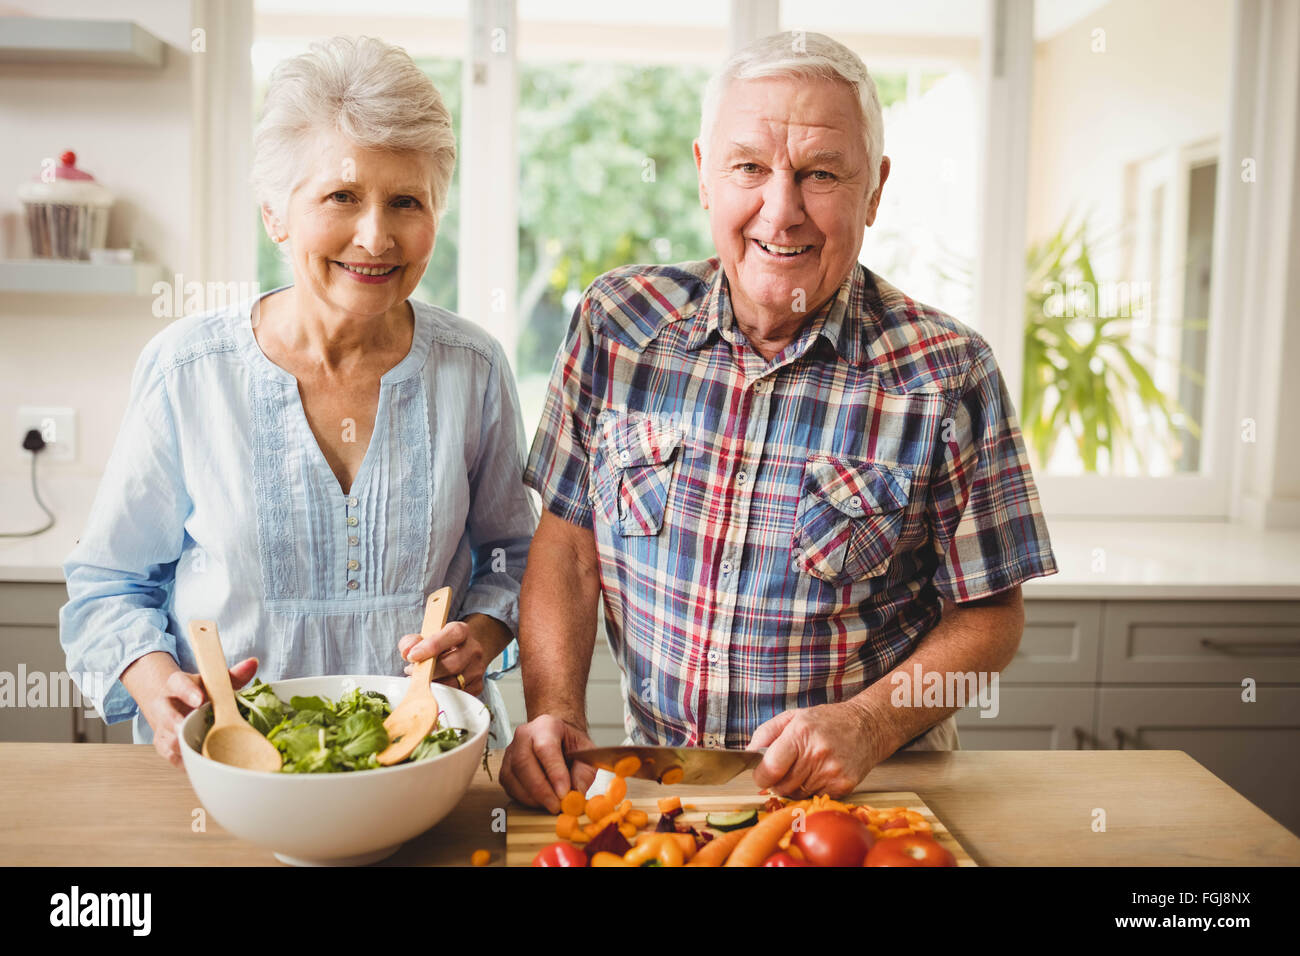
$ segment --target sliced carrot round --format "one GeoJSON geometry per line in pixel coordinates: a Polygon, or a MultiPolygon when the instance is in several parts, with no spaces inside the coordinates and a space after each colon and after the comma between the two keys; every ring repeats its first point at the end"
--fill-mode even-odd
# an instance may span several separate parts
{"type": "Polygon", "coordinates": [[[660,784],[670,786],[678,783],[684,778],[684,772],[681,767],[672,767],[667,770],[660,779],[660,784]]]}
{"type": "Polygon", "coordinates": [[[616,776],[611,782],[607,790],[606,795],[613,803],[618,804],[625,798],[627,789],[626,780],[622,777],[616,776]]]}
{"type": "Polygon", "coordinates": [[[633,754],[619,759],[614,766],[613,771],[617,777],[625,777],[634,775],[641,768],[641,760],[633,754]]]}
{"type": "Polygon", "coordinates": [[[580,817],[584,813],[586,804],[586,798],[582,793],[576,790],[570,790],[565,796],[561,802],[561,809],[563,813],[576,817],[580,817]]]}
{"type": "Polygon", "coordinates": [[[472,865],[477,867],[487,865],[491,858],[491,852],[485,849],[480,849],[473,852],[471,859],[472,865]]]}

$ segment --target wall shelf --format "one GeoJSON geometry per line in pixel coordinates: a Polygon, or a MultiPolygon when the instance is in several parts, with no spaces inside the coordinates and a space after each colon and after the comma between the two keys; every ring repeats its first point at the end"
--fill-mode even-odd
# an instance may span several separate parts
{"type": "Polygon", "coordinates": [[[85,262],[50,260],[0,260],[0,292],[120,295],[152,295],[152,284],[163,279],[163,267],[155,263],[136,263],[120,265],[102,265],[85,262]]]}
{"type": "Polygon", "coordinates": [[[0,18],[0,63],[49,63],[149,67],[156,68],[163,66],[166,46],[161,39],[129,20],[98,20],[5,16],[0,18]]]}

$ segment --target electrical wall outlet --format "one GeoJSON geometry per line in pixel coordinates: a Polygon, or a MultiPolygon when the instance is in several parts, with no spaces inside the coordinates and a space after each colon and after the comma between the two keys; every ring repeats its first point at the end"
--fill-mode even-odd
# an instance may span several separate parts
{"type": "Polygon", "coordinates": [[[47,447],[38,454],[49,461],[73,461],[76,457],[76,409],[61,407],[45,407],[23,406],[18,409],[15,449],[18,455],[25,459],[31,454],[21,446],[27,431],[34,429],[39,430],[47,447]]]}

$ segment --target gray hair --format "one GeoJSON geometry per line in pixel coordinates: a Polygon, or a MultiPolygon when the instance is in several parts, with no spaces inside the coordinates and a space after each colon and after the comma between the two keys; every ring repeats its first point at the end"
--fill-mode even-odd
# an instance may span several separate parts
{"type": "Polygon", "coordinates": [[[316,134],[336,130],[364,149],[413,150],[427,154],[433,161],[432,195],[435,218],[444,212],[457,154],[451,116],[433,83],[404,50],[374,37],[336,37],[311,44],[308,52],[280,62],[272,72],[261,117],[255,131],[251,179],[257,200],[283,219],[293,190],[311,166],[308,151],[316,134]]]}
{"type": "Polygon", "coordinates": [[[853,87],[860,105],[865,135],[869,173],[869,196],[879,186],[879,169],[883,153],[884,132],[881,107],[876,86],[862,60],[849,48],[826,35],[813,32],[787,31],[758,39],[733,55],[709,80],[704,90],[699,142],[702,157],[706,155],[722,97],[732,81],[774,77],[828,78],[842,80],[853,87]]]}

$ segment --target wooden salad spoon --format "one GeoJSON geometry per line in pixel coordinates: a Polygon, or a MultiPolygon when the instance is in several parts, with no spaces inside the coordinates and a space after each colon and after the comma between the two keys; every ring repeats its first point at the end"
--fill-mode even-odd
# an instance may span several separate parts
{"type": "Polygon", "coordinates": [[[204,740],[201,751],[203,756],[224,764],[250,770],[278,772],[282,765],[282,758],[275,746],[240,714],[216,624],[212,621],[192,620],[189,626],[190,641],[196,656],[202,681],[212,705],[214,721],[204,740]]]}
{"type": "MultiPolygon", "coordinates": [[[[387,766],[405,761],[436,725],[440,708],[432,691],[431,680],[437,657],[431,656],[425,660],[412,665],[408,689],[402,701],[383,722],[390,739],[390,745],[375,757],[380,765],[387,766]]],[[[449,587],[443,587],[429,596],[421,631],[422,638],[429,638],[438,633],[447,622],[453,590],[449,587]]]]}

